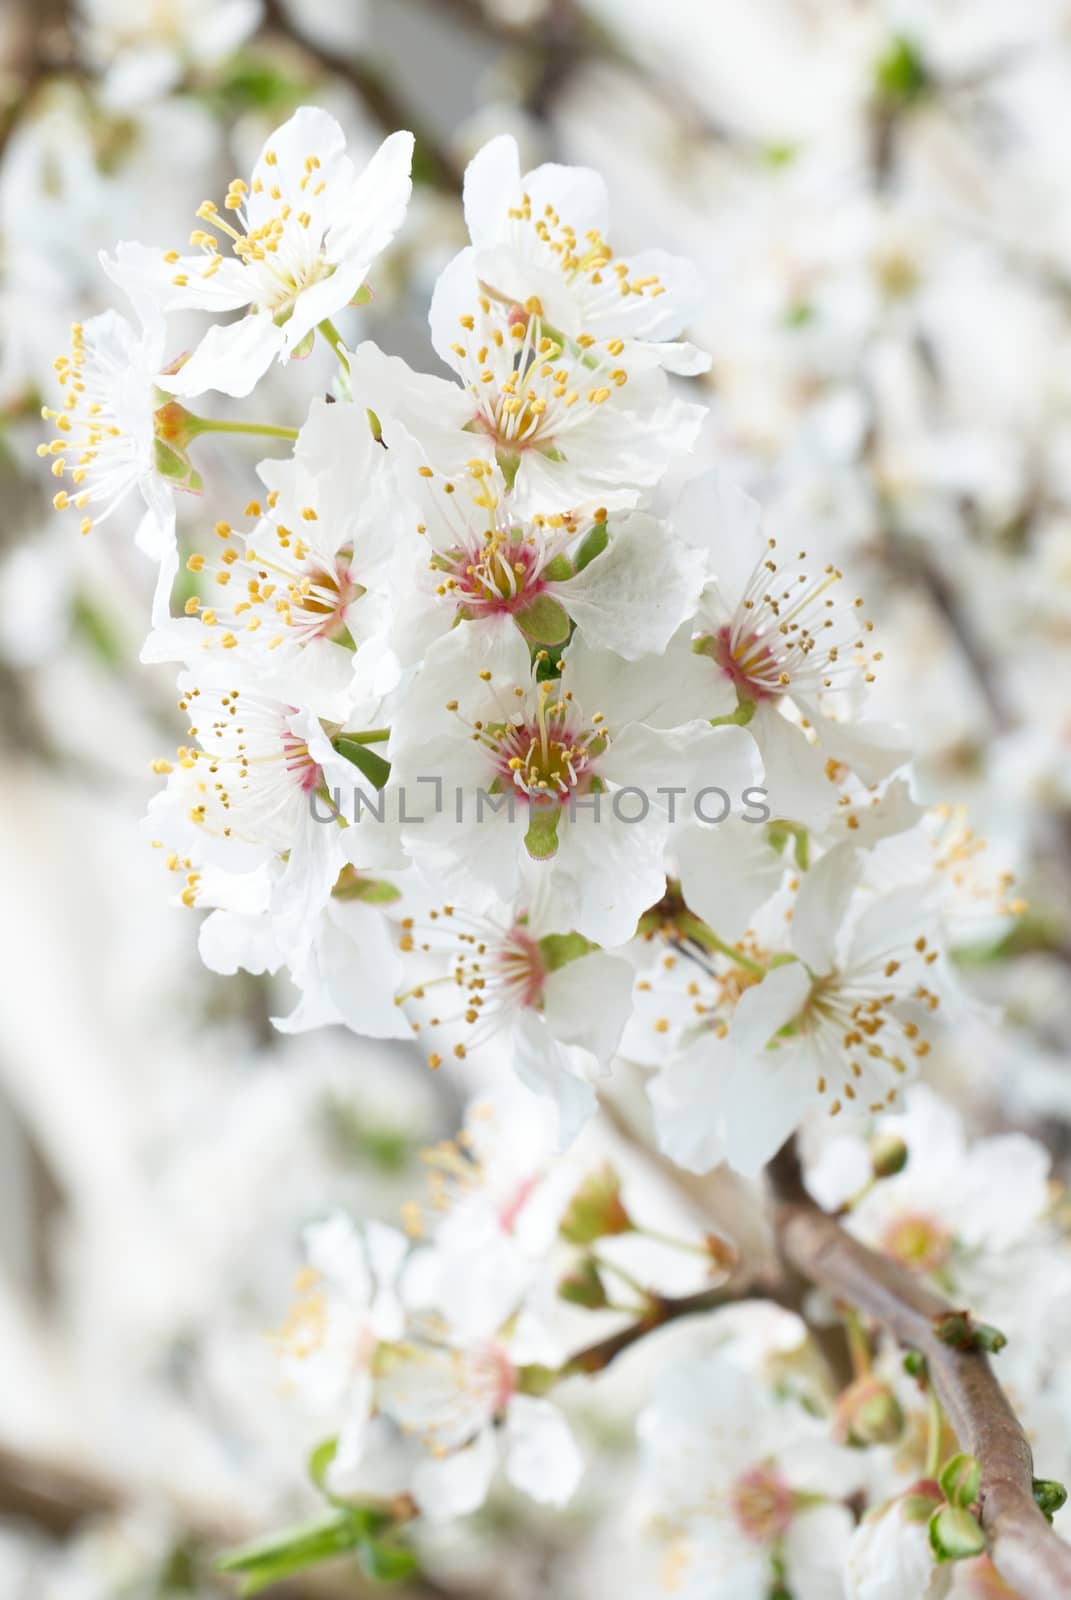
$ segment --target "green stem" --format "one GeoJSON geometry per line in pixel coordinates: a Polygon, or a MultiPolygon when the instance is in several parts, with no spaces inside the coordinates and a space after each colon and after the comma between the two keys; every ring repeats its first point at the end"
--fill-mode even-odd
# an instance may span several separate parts
{"type": "Polygon", "coordinates": [[[629,1271],[615,1262],[601,1255],[592,1254],[591,1258],[600,1272],[609,1272],[614,1274],[639,1296],[641,1311],[649,1299],[649,1292],[641,1282],[629,1271]]]}
{"type": "Polygon", "coordinates": [[[275,425],[252,422],[223,421],[200,417],[190,414],[185,421],[191,437],[206,433],[231,434],[268,437],[296,441],[299,436],[299,430],[275,425]]]}
{"type": "Polygon", "coordinates": [[[928,1420],[927,1445],[924,1476],[931,1479],[936,1479],[940,1466],[944,1415],[940,1400],[932,1381],[928,1388],[928,1420]]]}
{"type": "Polygon", "coordinates": [[[348,354],[342,336],[329,318],[325,318],[318,325],[318,330],[332,349],[340,363],[348,370],[348,354]]]}
{"type": "Polygon", "coordinates": [[[388,727],[369,730],[362,732],[354,732],[346,731],[344,736],[350,743],[366,745],[388,741],[392,730],[388,727]]]}
{"type": "Polygon", "coordinates": [[[858,1314],[854,1308],[848,1308],[844,1315],[845,1328],[853,1369],[857,1378],[869,1376],[872,1364],[872,1354],[870,1344],[858,1314]]]}
{"type": "Polygon", "coordinates": [[[760,977],[765,977],[768,969],[759,961],[745,954],[719,937],[698,917],[686,913],[679,918],[679,927],[683,935],[693,939],[709,951],[723,954],[740,967],[760,977]]]}
{"type": "Polygon", "coordinates": [[[634,1231],[655,1242],[661,1243],[673,1248],[697,1255],[709,1260],[710,1252],[706,1246],[678,1238],[674,1236],[646,1226],[635,1225],[634,1231]]]}

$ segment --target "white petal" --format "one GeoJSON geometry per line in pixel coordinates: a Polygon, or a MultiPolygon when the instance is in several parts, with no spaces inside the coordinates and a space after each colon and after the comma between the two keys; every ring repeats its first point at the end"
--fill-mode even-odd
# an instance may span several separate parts
{"type": "Polygon", "coordinates": [[[564,965],[547,978],[544,993],[544,1014],[548,1028],[558,1041],[587,1049],[603,1067],[616,1051],[631,1007],[634,973],[630,962],[603,952],[595,952],[564,965]]]}
{"type": "Polygon", "coordinates": [[[472,1513],[484,1503],[496,1465],[497,1451],[493,1428],[483,1428],[469,1446],[439,1459],[428,1457],[420,1462],[413,1474],[412,1494],[422,1512],[432,1521],[447,1520],[472,1513]]]}
{"type": "Polygon", "coordinates": [[[571,1499],[583,1473],[583,1460],[567,1421],[559,1410],[547,1400],[516,1394],[509,1403],[506,1420],[506,1474],[512,1485],[540,1503],[563,1506],[571,1499]]]}
{"type": "Polygon", "coordinates": [[[560,599],[589,642],[596,647],[612,650],[629,660],[664,651],[682,623],[694,613],[703,583],[702,556],[675,541],[664,526],[646,513],[633,512],[612,519],[609,546],[581,572],[559,588],[560,599]]]}
{"type": "Polygon", "coordinates": [[[597,1103],[596,1093],[587,1081],[572,1070],[566,1052],[553,1038],[549,1030],[539,1017],[530,1012],[524,1012],[514,1031],[514,1068],[522,1083],[533,1092],[551,1097],[557,1102],[559,1113],[559,1148],[564,1149],[573,1141],[582,1126],[594,1113],[597,1103]]]}
{"type": "Polygon", "coordinates": [[[210,328],[193,354],[178,372],[172,375],[161,375],[157,380],[160,387],[178,396],[188,397],[198,395],[210,389],[235,397],[247,396],[275,359],[285,352],[285,338],[268,313],[254,313],[228,325],[217,325],[210,328]]]}
{"type": "Polygon", "coordinates": [[[784,873],[783,859],[769,846],[764,827],[732,816],[713,828],[692,821],[675,838],[673,847],[678,860],[682,890],[687,903],[722,939],[735,940],[747,930],[755,910],[777,890],[784,873]]]}
{"type": "Polygon", "coordinates": [[[829,852],[806,874],[798,896],[792,923],[792,945],[797,954],[815,974],[828,974],[836,963],[837,943],[848,905],[861,874],[862,862],[858,852],[850,845],[839,845],[829,852]]]}

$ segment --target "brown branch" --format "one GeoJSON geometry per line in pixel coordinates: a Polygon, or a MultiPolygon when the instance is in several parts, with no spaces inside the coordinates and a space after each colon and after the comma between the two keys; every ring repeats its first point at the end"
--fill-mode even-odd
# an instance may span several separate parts
{"type": "Polygon", "coordinates": [[[688,1316],[709,1312],[753,1298],[782,1303],[779,1282],[753,1279],[738,1285],[725,1284],[682,1297],[650,1296],[650,1306],[647,1313],[616,1333],[586,1347],[569,1358],[557,1376],[562,1378],[581,1374],[592,1375],[602,1371],[622,1353],[656,1330],[688,1316]]]}
{"type": "Polygon", "coordinates": [[[1056,1595],[1071,1594],[1071,1548],[1055,1534],[1035,1502],[1032,1490],[1033,1466],[1030,1446],[982,1350],[953,1348],[939,1338],[935,1321],[950,1310],[949,1304],[893,1260],[862,1245],[807,1198],[794,1149],[789,1144],[770,1165],[769,1173],[779,1205],[776,1220],[780,1248],[789,1267],[875,1320],[902,1345],[920,1351],[926,1359],[930,1377],[963,1449],[977,1458],[981,1469],[980,1514],[995,1567],[1025,1600],[1053,1600],[1056,1595]]]}
{"type": "Polygon", "coordinates": [[[338,76],[355,90],[372,116],[387,133],[406,127],[413,132],[416,143],[415,168],[434,186],[456,197],[461,191],[462,173],[454,159],[425,125],[418,110],[397,92],[388,78],[359,56],[323,45],[307,36],[291,18],[281,0],[264,0],[264,29],[285,40],[312,60],[324,71],[338,76]]]}

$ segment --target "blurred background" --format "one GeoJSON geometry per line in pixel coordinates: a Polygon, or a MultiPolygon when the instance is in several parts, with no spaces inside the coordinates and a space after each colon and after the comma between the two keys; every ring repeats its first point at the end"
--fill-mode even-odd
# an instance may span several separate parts
{"type": "MultiPolygon", "coordinates": [[[[85,540],[50,508],[52,483],[34,454],[69,324],[115,302],[96,255],[122,238],[184,246],[198,204],[248,168],[265,135],[303,102],[324,104],[344,123],[359,160],[398,125],[417,133],[415,196],[406,228],[377,272],[374,301],[343,330],[431,368],[425,314],[435,276],[465,239],[459,196],[465,160],[493,133],[513,132],[527,167],[549,159],[598,166],[612,190],[615,249],[654,243],[695,258],[710,290],[692,338],[712,353],[707,430],[689,475],[714,462],[762,499],[779,538],[825,552],[850,572],[882,635],[877,711],[912,727],[924,796],[952,807],[935,851],[964,890],[958,954],[979,996],[1005,1008],[1005,1024],[971,1023],[933,1072],[978,1132],[1013,1123],[1044,1140],[1066,1172],[1071,1122],[1071,337],[1071,4],[1061,0],[455,0],[0,0],[0,1391],[0,1594],[19,1600],[202,1600],[229,1592],[210,1572],[210,1553],[308,1508],[302,1458],[269,1340],[285,1315],[302,1223],[335,1202],[393,1221],[418,1180],[420,1147],[453,1131],[472,1085],[336,1030],[286,1039],[270,1026],[291,998],[262,979],[213,977],[197,960],[196,914],[178,909],[140,821],[155,784],[149,765],[181,736],[171,673],[138,665],[154,574],[119,516],[85,540]],[[1011,930],[988,913],[987,890],[1013,872],[1030,909],[1011,930]]],[[[582,1552],[607,1539],[597,1494],[551,1526],[535,1516],[456,1537],[416,1594],[591,1596],[582,1552]]],[[[199,447],[209,491],[181,508],[188,530],[244,501],[257,453],[199,447]]],[[[318,355],[257,389],[256,415],[292,425],[329,376],[318,355]]],[[[363,1593],[350,1573],[290,1585],[289,1596],[363,1593]]]]}

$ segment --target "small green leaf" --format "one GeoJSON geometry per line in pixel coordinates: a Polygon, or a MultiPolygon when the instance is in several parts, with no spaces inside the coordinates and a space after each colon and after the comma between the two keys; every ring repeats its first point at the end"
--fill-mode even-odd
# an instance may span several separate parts
{"type": "Polygon", "coordinates": [[[367,1535],[360,1519],[351,1511],[341,1508],[319,1519],[251,1543],[221,1558],[216,1564],[220,1571],[241,1574],[240,1595],[251,1596],[285,1578],[322,1562],[353,1551],[367,1535]]]}
{"type": "Polygon", "coordinates": [[[969,1511],[956,1506],[946,1505],[934,1513],[929,1523],[929,1541],[936,1560],[940,1564],[951,1561],[966,1559],[984,1553],[986,1546],[985,1535],[981,1526],[969,1511]]]}
{"type": "Polygon", "coordinates": [[[514,612],[514,618],[521,632],[530,643],[552,646],[564,643],[568,638],[571,624],[568,614],[560,602],[548,593],[541,593],[526,605],[514,612]]]}
{"type": "Polygon", "coordinates": [[[609,541],[608,529],[605,521],[594,525],[584,538],[574,559],[574,566],[577,573],[582,571],[605,550],[609,541]]]}
{"type": "Polygon", "coordinates": [[[337,1437],[330,1437],[318,1444],[310,1454],[308,1462],[308,1473],[315,1486],[326,1495],[330,1495],[326,1482],[326,1475],[337,1453],[338,1442],[337,1437]]]}
{"type": "Polygon", "coordinates": [[[980,1467],[977,1459],[970,1455],[962,1453],[954,1456],[946,1463],[939,1476],[939,1484],[946,1499],[951,1506],[967,1507],[977,1499],[980,1485],[980,1467]]]}
{"type": "Polygon", "coordinates": [[[341,735],[334,742],[334,747],[338,753],[353,764],[378,789],[383,789],[390,777],[390,763],[367,746],[341,735]]]}
{"type": "Polygon", "coordinates": [[[359,1549],[359,1564],[368,1577],[381,1582],[397,1582],[410,1576],[417,1570],[418,1564],[413,1552],[407,1545],[379,1540],[366,1542],[359,1549]]]}

